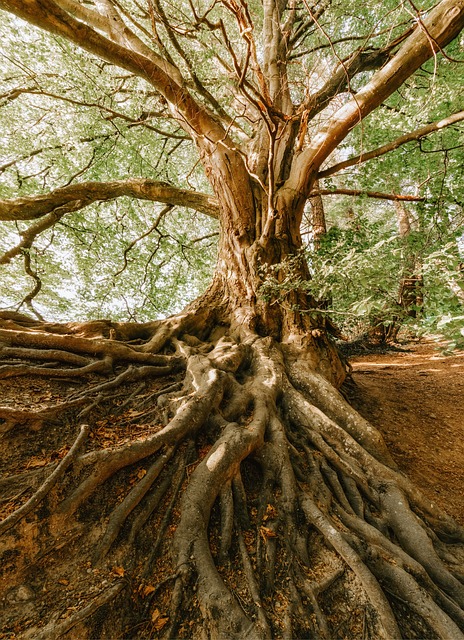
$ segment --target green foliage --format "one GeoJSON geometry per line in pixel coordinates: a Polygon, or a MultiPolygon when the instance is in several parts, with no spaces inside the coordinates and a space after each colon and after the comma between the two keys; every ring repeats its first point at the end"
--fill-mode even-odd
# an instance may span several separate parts
{"type": "Polygon", "coordinates": [[[315,252],[308,246],[303,257],[308,261],[312,278],[306,282],[295,278],[297,257],[276,266],[267,272],[261,293],[268,299],[284,299],[290,290],[303,290],[310,293],[315,303],[312,313],[329,313],[344,332],[353,336],[366,330],[375,318],[380,318],[385,322],[390,322],[399,311],[396,303],[403,248],[400,240],[392,228],[381,221],[370,222],[365,216],[357,216],[355,221],[344,228],[334,225],[323,238],[321,248],[315,252]]]}
{"type": "Polygon", "coordinates": [[[464,278],[458,268],[460,259],[456,238],[442,246],[436,239],[432,242],[429,234],[415,232],[403,241],[393,228],[357,217],[357,229],[332,228],[319,251],[310,256],[313,278],[309,290],[318,300],[330,300],[330,309],[343,332],[353,336],[368,330],[373,324],[379,322],[389,323],[396,322],[418,333],[436,333],[442,335],[458,346],[463,346],[464,325],[462,315],[462,308],[464,297],[464,278]],[[419,313],[417,317],[410,317],[407,312],[398,302],[400,282],[407,262],[411,260],[411,255],[424,281],[420,293],[423,298],[423,306],[411,308],[419,313]]]}
{"type": "Polygon", "coordinates": [[[387,325],[393,322],[417,334],[435,334],[449,341],[448,349],[464,348],[464,273],[463,269],[464,253],[458,248],[463,235],[448,225],[447,232],[448,241],[444,243],[444,229],[431,226],[424,232],[412,231],[406,239],[399,236],[390,206],[390,216],[385,210],[373,212],[363,200],[363,212],[333,224],[321,241],[321,248],[315,252],[309,246],[305,252],[263,271],[264,280],[260,295],[270,302],[285,302],[290,292],[299,290],[310,293],[315,303],[310,313],[328,314],[346,336],[354,338],[380,323],[387,325]],[[417,312],[417,317],[411,317],[399,303],[400,280],[405,274],[405,268],[412,263],[418,267],[424,283],[419,292],[423,300],[423,305],[410,307],[417,312]],[[297,277],[298,263],[302,259],[308,260],[312,278],[306,282],[297,277]]]}
{"type": "MultiPolygon", "coordinates": [[[[210,189],[194,147],[160,96],[147,82],[88,54],[64,39],[47,34],[1,11],[0,123],[1,127],[0,198],[34,195],[82,180],[106,181],[140,176],[171,182],[179,187],[202,191],[210,189]]],[[[462,233],[464,180],[464,136],[462,124],[441,130],[424,140],[412,142],[381,158],[352,168],[321,183],[321,188],[351,188],[389,192],[420,193],[428,200],[413,210],[417,230],[405,242],[399,239],[391,206],[357,198],[354,205],[345,198],[325,199],[330,229],[319,253],[306,253],[313,279],[307,283],[295,279],[297,256],[267,271],[262,293],[270,302],[283,299],[292,289],[305,289],[329,309],[345,332],[358,333],[376,318],[387,323],[403,313],[397,304],[398,288],[406,256],[421,260],[425,287],[425,314],[420,327],[447,332],[460,345],[462,302],[456,292],[462,284],[456,238],[462,233]],[[353,205],[357,212],[354,220],[346,220],[346,210],[353,205]]],[[[215,264],[217,222],[179,207],[164,217],[157,229],[146,235],[163,206],[121,199],[68,215],[38,239],[29,252],[31,267],[44,284],[33,304],[47,317],[64,319],[106,316],[143,320],[179,310],[207,286],[215,264]]],[[[248,134],[256,134],[256,114],[248,113],[238,98],[230,50],[242,63],[249,53],[237,19],[222,3],[194,2],[161,3],[180,47],[173,46],[173,31],[157,21],[159,52],[168,54],[185,76],[191,92],[200,103],[207,104],[206,91],[248,134]],[[209,26],[220,22],[227,31],[229,50],[219,32],[209,26]]],[[[323,20],[298,34],[287,69],[294,102],[321,88],[341,59],[346,61],[358,47],[369,51],[392,42],[412,22],[411,6],[389,0],[374,4],[346,0],[325,4],[323,20]]],[[[408,82],[348,135],[328,164],[382,145],[401,135],[464,108],[461,67],[440,54],[422,67],[408,82]]],[[[16,308],[35,285],[19,256],[0,269],[0,308],[16,308]]],[[[153,46],[152,23],[143,3],[121,0],[127,16],[134,16],[131,26],[149,46],[153,46]]],[[[361,74],[308,125],[308,136],[372,74],[370,70],[361,74]]],[[[30,223],[0,223],[0,254],[15,246],[30,223]]],[[[259,62],[264,63],[262,2],[248,1],[259,62]]],[[[462,56],[459,38],[446,50],[452,59],[462,56]]],[[[297,6],[298,22],[305,23],[305,5],[297,6]]],[[[423,0],[421,10],[434,6],[433,0],[423,0]]],[[[253,82],[250,63],[247,78],[253,82]]]]}
{"type": "MultiPolygon", "coordinates": [[[[424,332],[437,333],[449,340],[448,349],[464,349],[464,274],[463,265],[464,255],[460,255],[456,239],[428,254],[425,258],[423,264],[423,271],[426,284],[426,312],[422,323],[419,328],[424,332]]],[[[462,240],[462,235],[458,240],[462,240]]]]}
{"type": "Polygon", "coordinates": [[[312,278],[309,290],[316,300],[320,302],[329,301],[329,307],[334,315],[334,319],[344,332],[353,336],[364,331],[374,322],[374,318],[389,323],[399,311],[396,303],[401,270],[402,244],[396,233],[390,226],[378,221],[370,222],[366,216],[357,215],[355,220],[346,228],[333,226],[323,240],[320,250],[309,255],[312,278]]]}
{"type": "MultiPolygon", "coordinates": [[[[67,41],[50,36],[2,12],[2,68],[0,72],[0,116],[1,120],[0,199],[45,193],[72,182],[118,180],[141,176],[171,182],[177,186],[205,191],[209,189],[189,140],[176,122],[170,118],[165,105],[146,83],[89,55],[67,41]]],[[[215,261],[217,223],[205,216],[178,207],[164,217],[158,229],[142,239],[164,206],[125,198],[90,207],[67,216],[51,230],[39,236],[30,251],[31,267],[44,284],[33,306],[46,317],[62,320],[108,317],[143,321],[176,312],[205,289],[210,280],[215,261]],[[138,238],[136,242],[124,261],[124,251],[138,238]]],[[[0,309],[15,309],[34,287],[34,282],[25,272],[20,255],[9,264],[0,266],[0,309]]],[[[0,255],[19,242],[21,233],[32,223],[0,223],[0,255]]]]}
{"type": "MultiPolygon", "coordinates": [[[[31,252],[33,267],[44,281],[40,297],[35,306],[45,316],[63,320],[106,317],[143,321],[174,313],[182,309],[186,301],[193,299],[203,291],[210,281],[216,258],[217,224],[214,220],[181,208],[166,215],[156,230],[142,238],[159,214],[160,206],[124,198],[101,206],[88,207],[84,212],[77,212],[40,238],[31,252]],[[203,239],[192,243],[192,238],[203,239]]],[[[24,272],[21,261],[17,259],[4,268],[0,282],[0,297],[3,307],[12,307],[32,288],[33,282],[24,272]]],[[[0,251],[8,246],[9,236],[2,236],[0,240],[0,251]]]]}

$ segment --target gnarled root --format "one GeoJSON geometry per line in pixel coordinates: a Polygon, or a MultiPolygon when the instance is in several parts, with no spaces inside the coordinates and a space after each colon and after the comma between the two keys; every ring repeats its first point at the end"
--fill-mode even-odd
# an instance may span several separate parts
{"type": "Polygon", "coordinates": [[[6,579],[2,586],[7,604],[4,632],[13,630],[18,637],[59,637],[73,630],[77,637],[186,637],[237,638],[354,637],[390,640],[410,636],[464,638],[463,530],[429,501],[398,471],[379,434],[348,405],[340,394],[289,347],[249,332],[203,342],[208,332],[187,316],[146,327],[142,343],[132,344],[45,328],[41,323],[0,329],[5,376],[19,371],[26,386],[49,370],[50,405],[37,411],[5,404],[0,410],[4,438],[15,453],[22,442],[25,450],[7,462],[11,471],[1,483],[9,497],[0,543],[6,579]],[[73,382],[85,373],[86,388],[64,397],[59,363],[65,363],[73,382]],[[29,430],[35,414],[41,431],[29,430]],[[37,361],[58,363],[58,367],[30,364],[37,361]],[[107,362],[96,373],[87,367],[107,362]],[[76,426],[86,422],[76,439],[76,426]]]}

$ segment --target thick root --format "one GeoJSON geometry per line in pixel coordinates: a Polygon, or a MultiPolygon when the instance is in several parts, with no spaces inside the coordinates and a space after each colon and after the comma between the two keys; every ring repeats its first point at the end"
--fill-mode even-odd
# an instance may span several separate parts
{"type": "MultiPolygon", "coordinates": [[[[347,404],[334,388],[285,345],[235,328],[235,338],[221,332],[217,340],[188,315],[144,327],[136,345],[99,337],[83,337],[86,331],[9,319],[0,331],[4,377],[20,370],[25,384],[47,375],[50,402],[36,411],[6,404],[0,408],[3,437],[16,456],[6,462],[10,473],[1,483],[8,500],[0,527],[0,547],[6,579],[1,585],[7,605],[3,632],[26,638],[85,637],[243,638],[350,637],[392,640],[404,637],[464,638],[463,530],[429,501],[397,470],[379,434],[347,404]],[[72,382],[73,390],[63,399],[63,386],[72,382]],[[87,387],[74,389],[84,372],[87,387]]],[[[134,340],[135,328],[127,328],[126,334],[134,340]]],[[[126,329],[117,325],[120,339],[126,329]]]]}

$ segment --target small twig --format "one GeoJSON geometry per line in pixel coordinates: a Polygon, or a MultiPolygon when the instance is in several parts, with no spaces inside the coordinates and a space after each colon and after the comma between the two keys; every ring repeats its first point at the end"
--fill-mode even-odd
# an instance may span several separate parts
{"type": "Polygon", "coordinates": [[[79,526],[65,533],[65,540],[58,539],[41,551],[33,558],[31,562],[26,565],[25,568],[26,569],[38,563],[45,557],[52,552],[55,552],[63,548],[69,544],[82,535],[83,531],[81,527],[79,526]]]}
{"type": "Polygon", "coordinates": [[[120,406],[119,404],[117,411],[115,411],[115,415],[122,413],[124,408],[131,404],[134,399],[144,389],[146,385],[146,381],[143,381],[126,399],[120,406]]]}
{"type": "Polygon", "coordinates": [[[78,414],[78,419],[82,419],[88,416],[92,410],[100,404],[104,398],[104,397],[101,393],[92,403],[88,405],[78,414]]]}
{"type": "Polygon", "coordinates": [[[125,586],[124,582],[118,582],[95,598],[90,604],[74,614],[60,624],[56,624],[56,620],[51,622],[44,627],[35,636],[35,640],[56,640],[62,636],[79,623],[86,619],[101,607],[109,602],[116,597],[125,586]]]}

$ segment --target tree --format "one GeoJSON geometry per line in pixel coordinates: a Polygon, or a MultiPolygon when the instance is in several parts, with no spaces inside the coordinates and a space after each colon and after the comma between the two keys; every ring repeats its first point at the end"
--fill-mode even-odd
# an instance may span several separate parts
{"type": "Polygon", "coordinates": [[[367,149],[380,144],[373,154],[364,152],[361,157],[373,159],[368,164],[356,165],[356,158],[336,164],[326,175],[335,175],[337,168],[346,167],[342,174],[338,174],[332,184],[371,188],[398,193],[402,192],[427,195],[423,201],[407,204],[412,228],[407,234],[404,221],[397,229],[394,212],[397,205],[402,207],[407,203],[399,201],[392,203],[356,198],[348,204],[345,196],[337,196],[326,203],[330,232],[321,254],[317,259],[316,271],[311,286],[312,291],[332,289],[334,314],[345,333],[369,331],[369,322],[374,324],[380,320],[379,335],[393,337],[403,321],[415,330],[423,331],[425,327],[433,333],[445,335],[454,344],[459,344],[463,329],[458,288],[453,287],[453,281],[460,280],[459,264],[462,260],[458,247],[462,233],[461,176],[458,168],[462,163],[462,128],[454,126],[440,130],[425,139],[418,135],[420,128],[413,135],[404,132],[417,127],[419,108],[423,119],[431,121],[444,117],[447,99],[457,106],[461,101],[453,89],[454,80],[446,76],[446,70],[433,75],[432,69],[425,67],[393,98],[363,123],[363,129],[350,135],[349,145],[367,149]],[[406,279],[406,284],[411,286],[411,300],[420,294],[408,312],[407,299],[398,288],[398,274],[415,271],[426,277],[406,279]],[[396,140],[410,141],[394,150],[388,141],[394,137],[393,128],[402,136],[396,140]],[[353,226],[347,222],[345,211],[349,208],[356,213],[353,226]],[[381,148],[389,154],[374,158],[381,148]],[[441,96],[439,105],[433,98],[435,92],[441,96]],[[422,309],[421,317],[413,318],[416,310],[422,309]]]}
{"type": "MultiPolygon", "coordinates": [[[[134,116],[118,112],[102,95],[97,107],[109,118],[127,118],[132,126],[153,118],[152,135],[167,121],[168,134],[191,140],[211,191],[199,192],[146,176],[78,182],[86,169],[72,171],[68,182],[43,193],[9,197],[0,202],[1,221],[32,221],[2,258],[3,264],[23,255],[25,269],[40,289],[41,279],[29,257],[39,235],[95,202],[107,202],[123,196],[163,203],[162,217],[178,204],[219,220],[220,230],[217,263],[210,287],[176,316],[139,324],[107,321],[59,324],[8,312],[2,315],[2,377],[28,376],[89,381],[83,390],[70,395],[63,403],[32,411],[0,407],[4,433],[14,441],[19,424],[31,428],[31,440],[45,441],[50,422],[64,420],[64,434],[74,434],[74,443],[38,471],[25,468],[1,482],[16,508],[0,524],[5,554],[14,588],[7,624],[26,637],[59,637],[72,629],[80,637],[279,637],[337,637],[334,608],[344,606],[346,635],[391,638],[410,636],[462,638],[464,593],[459,565],[464,538],[462,529],[428,500],[398,471],[379,434],[348,405],[337,390],[346,376],[344,365],[304,285],[310,274],[302,256],[301,221],[316,180],[331,173],[325,164],[354,128],[389,98],[429,59],[437,63],[464,26],[464,0],[443,0],[433,8],[362,7],[361,31],[349,7],[320,2],[252,2],[175,3],[98,0],[84,4],[70,0],[0,0],[0,7],[15,16],[11,24],[21,32],[17,17],[51,34],[59,46],[83,49],[119,80],[118,95],[148,86],[157,101],[158,111],[134,116]],[[39,607],[22,606],[30,598],[18,590],[25,575],[56,598],[50,622],[44,626],[39,607]],[[72,589],[70,614],[61,619],[59,580],[66,566],[62,586],[95,576],[85,603],[72,589]],[[98,430],[122,415],[138,424],[140,431],[110,441],[98,441],[98,430]],[[261,294],[269,274],[279,282],[278,296],[261,294]],[[54,561],[41,566],[41,559],[52,552],[54,561]]],[[[28,93],[51,94],[35,85],[34,74],[28,71],[31,84],[13,88],[5,96],[8,101],[28,93]]],[[[463,119],[462,111],[444,122],[426,125],[432,131],[463,119]]],[[[66,93],[52,99],[73,101],[66,93]]],[[[25,300],[32,307],[36,289],[25,300]]]]}

